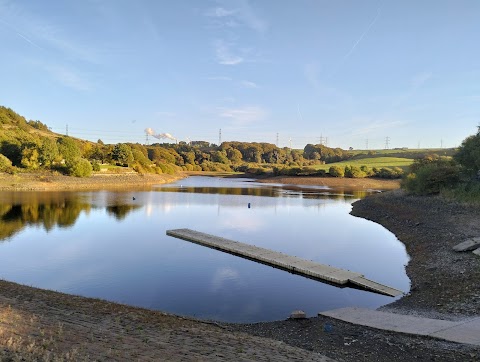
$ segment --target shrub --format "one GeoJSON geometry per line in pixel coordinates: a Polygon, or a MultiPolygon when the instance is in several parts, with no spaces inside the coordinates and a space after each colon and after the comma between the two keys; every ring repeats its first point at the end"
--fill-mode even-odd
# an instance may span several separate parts
{"type": "Polygon", "coordinates": [[[94,161],[92,164],[92,170],[96,172],[100,171],[100,164],[98,162],[94,161]]]}
{"type": "Polygon", "coordinates": [[[375,178],[376,177],[388,179],[393,179],[400,178],[403,176],[404,172],[401,168],[397,167],[392,168],[388,168],[385,167],[380,169],[373,168],[374,174],[375,178]]]}
{"type": "Polygon", "coordinates": [[[77,177],[87,177],[91,176],[92,172],[92,166],[88,160],[82,158],[78,158],[71,162],[68,168],[67,172],[71,175],[77,177]]]}
{"type": "Polygon", "coordinates": [[[7,157],[2,154],[0,154],[0,172],[2,172],[13,173],[13,169],[12,162],[7,157]]]}
{"type": "Polygon", "coordinates": [[[402,185],[406,190],[414,194],[423,195],[437,194],[444,189],[453,188],[460,182],[460,168],[454,161],[436,160],[438,161],[426,163],[421,166],[414,167],[415,172],[412,172],[403,180],[402,185]]]}
{"type": "Polygon", "coordinates": [[[345,169],[339,166],[331,166],[329,170],[329,174],[334,177],[344,177],[345,175],[345,169]]]}
{"type": "Polygon", "coordinates": [[[350,166],[346,165],[344,171],[344,176],[350,178],[362,178],[366,177],[366,173],[361,170],[360,167],[354,166],[350,166]]]}

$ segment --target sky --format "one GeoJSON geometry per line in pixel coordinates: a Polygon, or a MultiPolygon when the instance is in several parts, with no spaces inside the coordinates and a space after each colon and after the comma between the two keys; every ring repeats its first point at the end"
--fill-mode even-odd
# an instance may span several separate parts
{"type": "MultiPolygon", "coordinates": [[[[361,0],[176,0],[42,0],[0,0],[0,105],[9,107],[29,119],[42,121],[55,131],[90,140],[102,139],[105,143],[132,142],[147,143],[145,128],[151,128],[154,134],[169,134],[179,141],[204,140],[217,144],[222,141],[268,142],[284,147],[302,148],[308,143],[356,149],[457,147],[468,136],[475,133],[480,122],[480,1],[476,0],[361,0]]],[[[148,143],[159,142],[149,135],[148,143]]]]}

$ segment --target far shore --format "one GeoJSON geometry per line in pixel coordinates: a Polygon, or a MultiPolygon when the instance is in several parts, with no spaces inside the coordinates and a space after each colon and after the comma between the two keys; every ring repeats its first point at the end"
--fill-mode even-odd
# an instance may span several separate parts
{"type": "Polygon", "coordinates": [[[361,190],[368,189],[389,190],[398,189],[400,185],[400,180],[392,180],[368,178],[346,178],[299,176],[267,176],[257,177],[243,174],[214,172],[182,172],[174,175],[162,174],[112,173],[113,174],[97,173],[87,178],[80,178],[51,173],[33,173],[19,173],[15,175],[0,173],[0,191],[75,191],[86,190],[148,188],[154,185],[170,183],[189,176],[236,177],[251,177],[262,183],[268,183],[315,186],[323,186],[361,190]]]}

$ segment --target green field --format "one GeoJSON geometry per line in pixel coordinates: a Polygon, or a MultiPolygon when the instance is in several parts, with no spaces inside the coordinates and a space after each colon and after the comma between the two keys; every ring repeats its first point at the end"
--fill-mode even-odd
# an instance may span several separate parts
{"type": "Polygon", "coordinates": [[[317,165],[313,166],[315,169],[328,171],[331,166],[339,166],[344,167],[348,165],[360,167],[361,166],[367,166],[371,168],[379,168],[386,167],[388,168],[397,167],[401,168],[405,170],[413,163],[413,159],[408,158],[394,157],[370,157],[366,158],[352,159],[340,162],[321,165],[317,165]]]}

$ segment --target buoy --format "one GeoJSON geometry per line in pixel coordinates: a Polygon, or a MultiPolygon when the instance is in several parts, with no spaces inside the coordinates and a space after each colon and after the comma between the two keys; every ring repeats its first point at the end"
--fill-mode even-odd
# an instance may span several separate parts
{"type": "Polygon", "coordinates": [[[249,202],[248,204],[248,208],[251,208],[251,204],[249,202]]]}
{"type": "Polygon", "coordinates": [[[136,200],[134,196],[133,199],[134,200],[136,200]]]}

